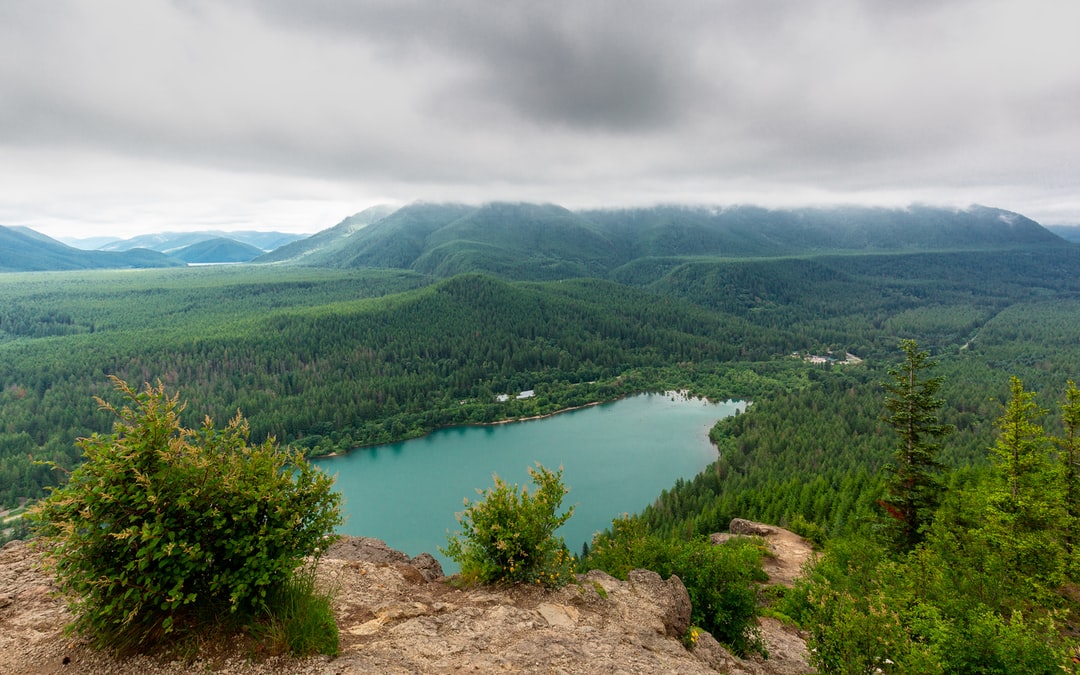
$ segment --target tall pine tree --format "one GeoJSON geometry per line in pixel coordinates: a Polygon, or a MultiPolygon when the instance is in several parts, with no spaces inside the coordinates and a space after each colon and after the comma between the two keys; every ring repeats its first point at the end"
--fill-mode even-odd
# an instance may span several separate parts
{"type": "Polygon", "coordinates": [[[1065,544],[1069,553],[1074,559],[1074,566],[1078,562],[1076,558],[1080,552],[1080,542],[1077,537],[1076,529],[1080,524],[1080,391],[1070,379],[1061,406],[1064,435],[1054,439],[1057,446],[1064,476],[1064,501],[1068,519],[1065,524],[1065,544]]]}
{"type": "Polygon", "coordinates": [[[920,350],[916,340],[904,339],[898,344],[905,357],[903,364],[889,370],[890,379],[883,384],[886,391],[885,406],[888,414],[884,419],[897,434],[898,442],[893,455],[893,463],[887,467],[886,494],[879,502],[889,517],[886,532],[891,545],[898,551],[911,550],[921,541],[939,503],[942,489],[939,476],[943,467],[937,459],[941,439],[953,431],[953,426],[939,422],[938,412],[944,401],[936,396],[944,379],[940,376],[928,377],[926,372],[936,366],[928,351],[920,350]]]}
{"type": "Polygon", "coordinates": [[[1067,564],[1065,550],[1066,522],[1064,468],[1052,458],[1052,442],[1039,421],[1048,412],[1037,405],[1034,392],[1026,391],[1020,378],[1012,377],[1010,381],[1010,398],[995,425],[999,433],[989,457],[996,473],[988,495],[985,534],[1007,566],[1016,576],[1017,582],[1029,585],[1034,590],[1054,588],[1064,580],[1067,564]]]}

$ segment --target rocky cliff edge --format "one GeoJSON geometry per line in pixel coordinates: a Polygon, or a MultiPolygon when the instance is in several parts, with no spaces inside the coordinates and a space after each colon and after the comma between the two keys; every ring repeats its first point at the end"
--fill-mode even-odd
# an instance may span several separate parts
{"type": "Polygon", "coordinates": [[[37,557],[23,542],[13,542],[0,549],[0,673],[56,673],[137,674],[205,672],[310,674],[503,672],[516,673],[806,673],[805,645],[793,630],[767,618],[762,625],[771,658],[745,661],[732,656],[705,632],[690,651],[680,642],[690,623],[690,599],[677,576],[664,581],[652,571],[634,570],[625,583],[597,570],[578,577],[578,582],[554,592],[524,586],[459,589],[442,576],[436,560],[424,554],[412,559],[375,539],[347,538],[330,548],[319,562],[319,581],[336,590],[335,610],[341,632],[342,654],[335,658],[252,657],[241,648],[215,644],[198,663],[180,662],[141,657],[118,660],[89,648],[80,639],[64,636],[63,627],[71,618],[50,579],[37,569],[37,557]]]}

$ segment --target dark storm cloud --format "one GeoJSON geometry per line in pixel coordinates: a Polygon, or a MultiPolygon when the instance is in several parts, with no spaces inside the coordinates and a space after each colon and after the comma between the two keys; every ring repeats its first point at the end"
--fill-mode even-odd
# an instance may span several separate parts
{"type": "Polygon", "coordinates": [[[433,96],[466,109],[475,103],[504,107],[519,117],[539,123],[616,131],[645,130],[676,123],[685,107],[694,102],[684,97],[702,75],[687,54],[695,49],[695,39],[678,29],[692,15],[654,3],[618,2],[493,3],[489,2],[430,3],[405,1],[345,4],[334,2],[252,4],[273,21],[333,33],[340,39],[361,39],[379,45],[388,59],[450,58],[464,68],[458,79],[433,88],[433,96]]]}

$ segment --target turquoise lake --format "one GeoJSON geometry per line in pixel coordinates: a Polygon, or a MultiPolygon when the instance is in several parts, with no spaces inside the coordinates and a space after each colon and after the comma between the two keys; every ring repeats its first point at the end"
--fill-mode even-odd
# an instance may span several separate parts
{"type": "Polygon", "coordinates": [[[573,410],[545,418],[490,426],[459,427],[441,430],[420,439],[356,450],[343,456],[316,460],[321,469],[337,477],[336,487],[344,496],[345,525],[339,530],[344,534],[375,537],[411,556],[427,551],[439,559],[448,575],[458,569],[437,550],[447,542],[447,533],[460,530],[455,514],[464,510],[463,498],[477,499],[477,490],[493,486],[493,472],[507,483],[532,486],[527,469],[538,462],[551,469],[564,468],[563,483],[570,489],[560,513],[573,504],[574,516],[558,531],[572,552],[580,552],[583,544],[620,514],[639,512],[679,478],[692,478],[717,457],[707,434],[717,420],[745,410],[745,401],[713,403],[669,393],[638,395],[610,403],[573,410]]]}

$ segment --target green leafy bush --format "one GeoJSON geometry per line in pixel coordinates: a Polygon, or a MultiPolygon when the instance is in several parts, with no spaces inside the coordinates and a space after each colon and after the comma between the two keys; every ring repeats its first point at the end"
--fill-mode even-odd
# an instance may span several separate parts
{"type": "Polygon", "coordinates": [[[617,578],[625,580],[632,569],[653,569],[658,561],[670,556],[670,548],[666,541],[650,536],[642,518],[625,514],[613,520],[610,530],[596,534],[586,557],[581,562],[581,571],[585,572],[590,569],[600,569],[617,578]]]}
{"type": "Polygon", "coordinates": [[[573,580],[572,559],[561,538],[554,535],[555,530],[567,521],[573,513],[573,506],[561,515],[557,513],[568,490],[561,481],[562,471],[552,472],[538,463],[536,468],[528,470],[537,490],[531,495],[527,487],[509,486],[496,475],[494,487],[480,493],[483,499],[471,503],[465,499],[466,510],[457,516],[463,530],[455,535],[448,535],[448,546],[439,550],[460,565],[463,579],[471,583],[535,583],[551,588],[560,587],[573,580]]]}
{"type": "Polygon", "coordinates": [[[1067,651],[1058,644],[1060,640],[1056,639],[1058,628],[1048,617],[1026,616],[1021,612],[1014,612],[1007,620],[999,614],[985,609],[973,611],[959,620],[943,625],[941,635],[934,635],[934,645],[946,673],[979,673],[1001,675],[1014,673],[1047,674],[1065,672],[1071,667],[1075,673],[1075,661],[1070,657],[1075,654],[1075,648],[1067,651]]]}
{"type": "Polygon", "coordinates": [[[271,590],[289,584],[306,556],[317,555],[341,517],[331,479],[307,463],[298,452],[276,446],[271,439],[258,447],[248,446],[248,425],[239,414],[219,431],[208,417],[199,431],[183,428],[178,419],[183,406],[160,385],[137,392],[115,377],[114,386],[128,399],[119,410],[99,399],[99,404],[117,417],[112,433],[78,440],[86,459],[33,513],[40,548],[54,569],[59,587],[69,595],[76,619],[73,628],[103,647],[132,652],[172,632],[190,635],[223,616],[240,625],[252,624],[261,616],[276,615],[271,590]]]}
{"type": "Polygon", "coordinates": [[[824,528],[816,523],[808,521],[802,514],[796,513],[790,519],[787,524],[788,529],[811,542],[814,547],[818,549],[824,546],[828,536],[824,528]]]}
{"type": "Polygon", "coordinates": [[[811,626],[808,646],[811,650],[811,662],[824,673],[944,673],[926,645],[912,639],[905,627],[903,618],[889,607],[889,602],[880,596],[864,598],[841,592],[831,593],[816,599],[819,604],[821,621],[811,626]]]}
{"type": "MultiPolygon", "coordinates": [[[[809,632],[810,662],[823,673],[994,673],[1038,673],[1073,672],[1066,637],[1061,634],[1055,611],[1034,607],[1029,610],[999,611],[982,604],[1002,592],[990,587],[999,582],[973,560],[955,561],[953,556],[974,554],[938,549],[940,533],[932,532],[927,542],[897,561],[865,539],[830,540],[824,554],[782,599],[779,607],[809,632]],[[974,597],[961,578],[985,590],[981,598],[974,597]]],[[[974,536],[964,543],[976,543],[974,536]]]]}
{"type": "Polygon", "coordinates": [[[756,581],[765,581],[767,577],[761,567],[762,550],[757,539],[734,540],[717,546],[702,538],[686,541],[661,538],[649,535],[642,521],[634,516],[614,519],[610,530],[596,537],[585,565],[588,569],[599,569],[625,580],[630,570],[639,568],[652,570],[666,577],[677,575],[686,587],[692,603],[692,621],[739,654],[765,650],[755,623],[758,614],[756,581]]]}

